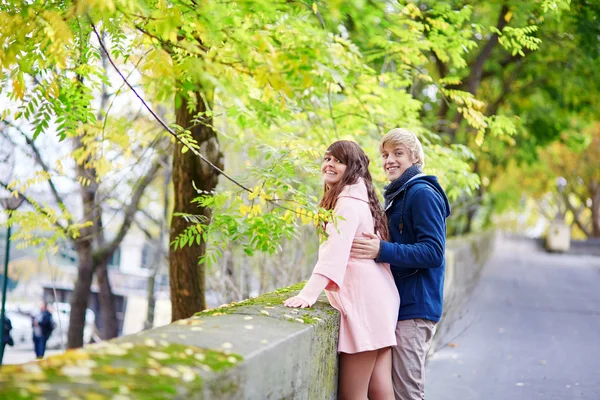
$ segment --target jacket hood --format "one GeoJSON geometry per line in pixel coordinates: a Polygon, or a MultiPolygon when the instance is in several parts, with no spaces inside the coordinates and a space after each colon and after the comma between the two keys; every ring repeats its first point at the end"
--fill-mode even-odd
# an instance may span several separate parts
{"type": "Polygon", "coordinates": [[[346,185],[342,190],[338,197],[338,198],[345,197],[353,198],[357,200],[363,201],[369,204],[368,194],[366,186],[363,179],[359,178],[356,184],[346,185]]]}
{"type": "Polygon", "coordinates": [[[420,183],[425,183],[438,192],[444,201],[445,211],[445,217],[450,216],[451,212],[450,204],[448,198],[438,181],[437,177],[432,175],[419,175],[408,181],[401,191],[420,183]]]}

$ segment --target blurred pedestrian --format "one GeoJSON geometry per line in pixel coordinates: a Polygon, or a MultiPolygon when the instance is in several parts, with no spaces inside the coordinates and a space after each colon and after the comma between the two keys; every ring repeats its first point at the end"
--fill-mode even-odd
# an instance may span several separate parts
{"type": "Polygon", "coordinates": [[[40,307],[40,313],[32,318],[34,348],[37,360],[43,358],[46,348],[46,343],[55,327],[55,324],[52,315],[48,310],[48,305],[44,300],[40,307]]]}
{"type": "Polygon", "coordinates": [[[0,345],[2,350],[0,353],[4,354],[4,349],[7,344],[10,346],[14,346],[14,342],[12,337],[11,336],[10,332],[12,329],[12,325],[11,320],[7,317],[9,316],[5,315],[4,325],[2,331],[2,336],[0,339],[0,345]]]}

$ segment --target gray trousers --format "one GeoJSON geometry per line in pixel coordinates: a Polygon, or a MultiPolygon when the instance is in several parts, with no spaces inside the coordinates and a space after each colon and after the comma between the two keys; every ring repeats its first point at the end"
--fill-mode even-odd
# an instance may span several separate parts
{"type": "Polygon", "coordinates": [[[412,319],[397,322],[396,332],[397,345],[392,348],[393,364],[393,387],[396,400],[424,400],[424,385],[425,361],[431,345],[435,323],[431,321],[423,319],[412,319]]]}

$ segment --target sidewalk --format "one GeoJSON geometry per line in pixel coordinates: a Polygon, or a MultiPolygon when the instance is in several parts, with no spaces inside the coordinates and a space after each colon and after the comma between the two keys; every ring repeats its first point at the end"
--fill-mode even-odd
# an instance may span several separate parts
{"type": "MultiPolygon", "coordinates": [[[[18,347],[14,348],[6,345],[2,365],[16,364],[20,364],[35,360],[35,355],[34,350],[22,347],[18,347]]],[[[56,350],[52,349],[45,352],[46,357],[51,355],[60,354],[64,352],[61,350],[56,350]]]]}

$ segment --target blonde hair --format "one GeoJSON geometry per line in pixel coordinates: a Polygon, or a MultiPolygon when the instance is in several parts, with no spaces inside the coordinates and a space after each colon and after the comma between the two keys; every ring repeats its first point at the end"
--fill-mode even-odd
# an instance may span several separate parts
{"type": "Polygon", "coordinates": [[[405,146],[416,160],[415,164],[419,165],[422,168],[424,168],[424,153],[422,145],[416,135],[408,129],[400,128],[394,128],[384,135],[380,142],[380,152],[383,152],[384,147],[390,144],[395,147],[401,145],[405,146]]]}

